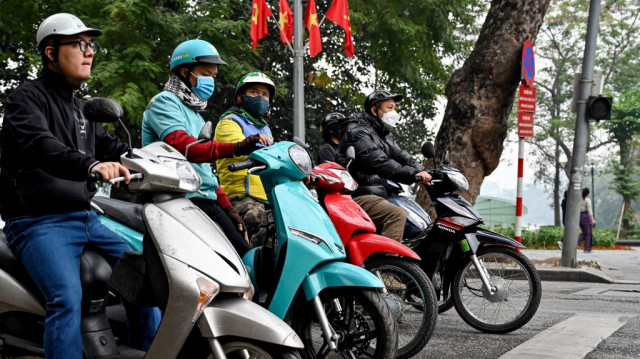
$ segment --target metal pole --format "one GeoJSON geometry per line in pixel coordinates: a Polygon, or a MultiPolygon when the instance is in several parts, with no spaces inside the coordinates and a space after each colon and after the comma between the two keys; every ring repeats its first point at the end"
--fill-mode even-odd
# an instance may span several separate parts
{"type": "Polygon", "coordinates": [[[585,161],[589,126],[586,117],[586,102],[591,91],[597,39],[597,33],[599,28],[600,0],[591,0],[590,4],[587,30],[579,94],[574,139],[574,152],[572,158],[571,168],[566,211],[566,222],[564,234],[564,242],[561,261],[561,266],[576,268],[576,254],[581,198],[581,186],[585,161]]]}
{"type": "Polygon", "coordinates": [[[524,157],[524,138],[520,136],[519,140],[518,155],[518,163],[517,186],[516,213],[515,230],[515,240],[522,244],[521,234],[522,232],[522,208],[523,186],[524,157]]]}
{"type": "Polygon", "coordinates": [[[593,216],[595,220],[595,194],[594,175],[594,166],[592,162],[591,165],[591,175],[592,181],[591,191],[593,215],[593,216]]]}
{"type": "Polygon", "coordinates": [[[304,94],[303,71],[304,53],[303,40],[304,36],[303,27],[303,18],[304,14],[302,4],[302,0],[294,0],[294,36],[293,41],[294,55],[293,70],[294,68],[293,87],[294,102],[293,105],[293,136],[305,141],[304,106],[304,94]]]}

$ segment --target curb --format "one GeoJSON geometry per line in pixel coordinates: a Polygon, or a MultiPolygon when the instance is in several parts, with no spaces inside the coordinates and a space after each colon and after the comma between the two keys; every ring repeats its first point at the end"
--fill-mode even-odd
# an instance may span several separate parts
{"type": "Polygon", "coordinates": [[[623,240],[617,240],[615,244],[617,245],[634,246],[640,246],[640,240],[638,239],[627,239],[623,240]]]}
{"type": "Polygon", "coordinates": [[[615,281],[606,275],[585,269],[577,268],[562,268],[536,267],[542,281],[564,281],[579,282],[602,283],[616,283],[615,281]]]}

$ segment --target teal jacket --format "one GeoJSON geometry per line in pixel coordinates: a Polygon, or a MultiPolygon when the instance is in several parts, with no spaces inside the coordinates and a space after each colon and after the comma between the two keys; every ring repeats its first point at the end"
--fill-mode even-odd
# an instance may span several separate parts
{"type": "MultiPolygon", "coordinates": [[[[142,145],[145,146],[157,141],[163,141],[167,135],[177,130],[182,130],[186,132],[190,135],[197,138],[205,122],[201,115],[183,104],[181,100],[174,94],[167,91],[163,91],[152,98],[143,114],[142,129],[142,145]]],[[[207,199],[217,200],[215,191],[219,186],[217,179],[213,174],[210,163],[192,163],[192,164],[202,179],[203,183],[200,190],[208,195],[207,199]]],[[[186,197],[197,197],[206,198],[197,193],[190,193],[186,197]]]]}

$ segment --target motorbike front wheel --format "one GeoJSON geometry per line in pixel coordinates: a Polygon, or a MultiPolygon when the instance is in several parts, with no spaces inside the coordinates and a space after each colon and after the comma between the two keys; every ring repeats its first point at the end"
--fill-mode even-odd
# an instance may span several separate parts
{"type": "Polygon", "coordinates": [[[537,311],[541,299],[542,289],[539,275],[534,266],[526,256],[512,248],[499,246],[482,247],[477,254],[480,264],[484,266],[489,276],[489,282],[496,292],[492,294],[484,287],[477,270],[469,257],[456,273],[453,284],[453,296],[456,310],[465,322],[471,326],[486,333],[501,334],[513,331],[521,327],[529,321],[537,311]]]}
{"type": "Polygon", "coordinates": [[[244,341],[233,341],[222,345],[223,351],[228,359],[243,359],[247,358],[256,359],[300,359],[301,357],[298,350],[272,345],[261,343],[256,343],[244,341]]]}
{"type": "Polygon", "coordinates": [[[301,338],[304,344],[302,356],[309,359],[324,358],[371,358],[378,359],[395,358],[398,342],[396,322],[384,300],[375,289],[348,287],[327,288],[319,295],[332,330],[339,336],[337,351],[332,352],[325,340],[312,303],[307,301],[300,301],[291,320],[293,328],[301,338]]]}
{"type": "Polygon", "coordinates": [[[383,295],[397,321],[398,331],[398,359],[406,359],[414,356],[427,345],[435,330],[437,319],[437,301],[435,292],[431,281],[418,264],[396,257],[381,257],[366,264],[366,268],[380,278],[385,285],[386,291],[383,295]]]}

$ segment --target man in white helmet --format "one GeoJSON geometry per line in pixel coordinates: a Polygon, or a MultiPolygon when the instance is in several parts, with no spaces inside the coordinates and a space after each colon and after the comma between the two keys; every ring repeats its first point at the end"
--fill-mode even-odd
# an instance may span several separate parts
{"type": "Polygon", "coordinates": [[[37,46],[43,59],[43,69],[39,77],[21,85],[7,97],[1,140],[3,146],[1,155],[0,212],[5,223],[4,231],[9,246],[22,263],[45,298],[46,306],[44,349],[47,358],[81,359],[83,355],[81,332],[81,304],[80,259],[84,248],[88,246],[100,253],[113,264],[128,247],[123,240],[101,224],[90,208],[90,201],[96,191],[95,185],[88,181],[90,173],[98,173],[103,182],[123,175],[129,183],[130,172],[118,162],[121,154],[129,147],[109,134],[98,124],[87,122],[82,113],[84,103],[74,92],[91,74],[91,69],[98,46],[93,38],[102,35],[100,30],[86,27],[80,19],[71,14],[59,13],[49,17],[40,24],[37,33],[37,46]]]}

